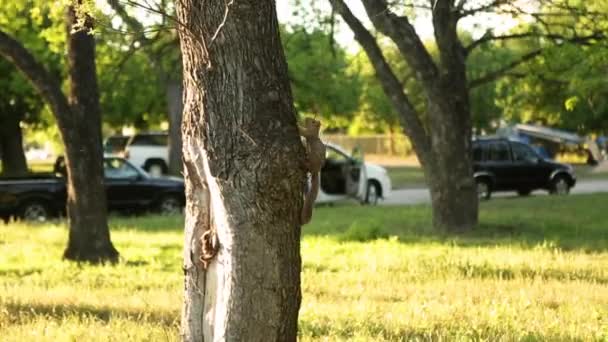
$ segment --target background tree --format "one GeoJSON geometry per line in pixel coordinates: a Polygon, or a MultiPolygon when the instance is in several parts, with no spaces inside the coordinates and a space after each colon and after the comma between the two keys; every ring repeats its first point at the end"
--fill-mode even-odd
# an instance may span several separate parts
{"type": "Polygon", "coordinates": [[[471,148],[472,123],[470,99],[470,90],[481,85],[494,81],[520,65],[537,57],[543,51],[537,48],[530,50],[497,69],[488,72],[476,79],[467,80],[467,57],[478,47],[493,41],[532,38],[581,43],[605,38],[602,28],[591,25],[581,34],[577,30],[554,33],[544,19],[557,16],[574,16],[575,20],[583,20],[587,23],[600,13],[590,12],[580,6],[572,7],[566,2],[538,0],[532,9],[522,8],[517,1],[493,1],[477,2],[446,0],[437,0],[429,6],[427,2],[400,2],[391,4],[399,7],[390,7],[386,0],[362,0],[367,16],[377,30],[392,41],[413,71],[413,76],[423,91],[426,104],[423,114],[416,108],[379,46],[377,40],[342,0],[330,0],[333,10],[338,13],[351,29],[373,65],[377,76],[401,119],[403,128],[409,138],[425,172],[425,176],[430,188],[433,211],[433,221],[436,228],[451,231],[469,230],[477,224],[477,197],[472,175],[471,148]],[[532,29],[524,32],[502,35],[489,31],[483,37],[465,45],[458,31],[458,24],[464,18],[489,12],[509,15],[545,23],[544,30],[532,29]],[[435,41],[438,51],[438,57],[435,61],[410,22],[412,12],[408,10],[425,11],[433,25],[435,41]]]}
{"type": "MultiPolygon", "coordinates": [[[[36,127],[42,127],[46,125],[40,114],[43,107],[43,102],[23,77],[17,72],[12,64],[5,60],[0,60],[0,74],[4,76],[0,80],[0,153],[2,160],[2,174],[6,176],[24,176],[27,172],[27,168],[23,145],[23,137],[21,124],[27,124],[36,127]]],[[[56,23],[44,17],[38,7],[31,8],[25,3],[20,2],[5,5],[0,8],[0,26],[19,40],[25,42],[29,50],[36,54],[39,59],[52,66],[49,72],[55,75],[61,75],[60,56],[54,44],[56,23]]]]}
{"type": "Polygon", "coordinates": [[[299,244],[300,234],[299,218],[302,207],[304,172],[302,168],[304,152],[296,127],[296,118],[284,54],[282,50],[274,0],[244,0],[227,3],[185,0],[177,2],[177,17],[180,22],[180,43],[184,63],[185,103],[183,129],[186,182],[186,241],[184,254],[186,282],[182,335],[185,341],[239,340],[262,341],[296,341],[298,312],[301,298],[300,289],[301,264],[299,244]],[[219,239],[219,252],[206,271],[197,261],[201,255],[199,239],[208,230],[219,239]]]}
{"type": "Polygon", "coordinates": [[[310,33],[302,26],[291,26],[282,30],[282,39],[288,65],[290,79],[296,108],[299,113],[317,115],[323,118],[325,129],[339,129],[347,126],[353,114],[358,109],[362,83],[357,74],[352,72],[349,67],[350,60],[345,50],[338,46],[332,46],[331,36],[320,29],[312,29],[310,33]]]}
{"type": "Polygon", "coordinates": [[[584,134],[606,132],[608,128],[608,83],[602,73],[597,71],[604,69],[607,64],[605,44],[595,44],[591,46],[582,46],[571,44],[557,48],[548,49],[540,55],[531,63],[521,70],[521,74],[517,77],[500,81],[497,85],[497,89],[507,89],[495,98],[504,113],[503,118],[508,122],[535,122],[584,134]]]}
{"type": "Polygon", "coordinates": [[[20,123],[25,120],[31,120],[35,118],[42,107],[38,96],[33,93],[29,85],[25,84],[21,76],[14,71],[14,67],[4,60],[0,60],[0,73],[3,77],[0,81],[0,153],[3,176],[23,176],[27,174],[27,165],[23,145],[23,137],[20,123]]]}
{"type": "Polygon", "coordinates": [[[119,131],[126,126],[131,126],[141,130],[152,130],[159,127],[162,123],[167,121],[167,110],[163,85],[157,78],[156,70],[150,63],[147,55],[141,46],[136,49],[133,45],[132,36],[106,27],[96,32],[97,50],[97,62],[100,92],[100,101],[103,114],[103,124],[108,128],[119,131]]]}
{"type": "MultiPolygon", "coordinates": [[[[107,220],[105,191],[103,183],[103,175],[101,137],[101,122],[95,64],[95,39],[89,32],[93,27],[91,18],[85,15],[78,21],[74,8],[69,6],[65,13],[67,36],[68,75],[70,86],[69,97],[63,94],[59,81],[49,73],[23,45],[5,32],[0,31],[0,54],[13,64],[24,74],[53,110],[66,148],[67,192],[67,210],[70,229],[68,244],[63,257],[72,260],[98,262],[118,260],[118,253],[111,243],[107,220]]],[[[57,6],[42,5],[39,9],[49,11],[57,6]]]]}
{"type": "Polygon", "coordinates": [[[122,21],[120,28],[131,33],[132,48],[141,50],[147,58],[157,83],[155,85],[164,91],[164,101],[166,108],[166,117],[169,123],[169,172],[176,175],[182,174],[182,158],[181,123],[183,107],[182,97],[181,58],[179,54],[179,44],[176,31],[171,29],[169,20],[174,17],[174,6],[169,2],[163,0],[147,2],[108,0],[109,4],[122,21]],[[158,21],[151,25],[144,25],[127,10],[132,9],[144,10],[149,14],[153,14],[159,17],[158,21]]]}

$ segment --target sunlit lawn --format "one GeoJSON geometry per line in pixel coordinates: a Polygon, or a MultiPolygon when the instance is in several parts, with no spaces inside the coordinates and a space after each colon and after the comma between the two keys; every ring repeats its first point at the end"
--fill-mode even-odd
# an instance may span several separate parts
{"type": "Polygon", "coordinates": [[[411,188],[417,188],[426,187],[423,170],[420,166],[390,166],[392,167],[387,167],[388,173],[391,180],[392,186],[394,189],[411,188]]]}
{"type": "MultiPolygon", "coordinates": [[[[469,340],[554,340],[608,341],[608,223],[606,212],[608,195],[580,196],[493,200],[482,204],[480,228],[464,236],[437,235],[431,231],[429,207],[364,207],[353,205],[317,208],[313,223],[305,227],[302,246],[303,262],[303,299],[300,315],[300,340],[348,341],[469,340]]],[[[179,339],[179,314],[183,284],[181,266],[182,220],[176,217],[112,218],[112,239],[124,258],[118,266],[80,266],[59,260],[68,235],[63,223],[35,225],[15,224],[0,226],[0,341],[171,341],[179,339]]]]}

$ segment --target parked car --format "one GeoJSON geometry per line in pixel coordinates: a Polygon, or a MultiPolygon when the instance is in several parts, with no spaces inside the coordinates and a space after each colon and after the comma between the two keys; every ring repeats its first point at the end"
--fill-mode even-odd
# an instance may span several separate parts
{"type": "Polygon", "coordinates": [[[507,191],[517,191],[519,195],[525,196],[538,189],[548,190],[551,194],[568,194],[570,190],[576,183],[576,178],[571,165],[564,164],[542,158],[531,146],[524,143],[503,138],[479,138],[473,141],[473,151],[474,173],[478,194],[481,199],[489,199],[492,192],[507,191]]]}
{"type": "Polygon", "coordinates": [[[391,187],[391,182],[386,169],[378,165],[367,163],[350,155],[337,145],[326,143],[326,161],[321,171],[321,175],[320,190],[317,198],[316,203],[324,203],[333,202],[350,198],[359,199],[362,203],[374,205],[378,203],[379,199],[386,198],[390,195],[391,187]]]}
{"type": "MultiPolygon", "coordinates": [[[[379,200],[388,196],[391,190],[391,182],[386,169],[378,165],[366,163],[350,155],[337,145],[326,143],[327,149],[326,163],[321,172],[321,179],[320,190],[316,203],[326,203],[351,198],[359,199],[362,203],[377,204],[379,200]]],[[[111,136],[105,141],[106,152],[124,156],[132,163],[143,168],[154,176],[159,176],[166,172],[168,163],[167,133],[140,133],[128,138],[122,150],[111,148],[113,142],[119,144],[125,136],[111,136]]]]}
{"type": "Polygon", "coordinates": [[[169,161],[168,134],[164,132],[149,132],[145,133],[138,133],[132,136],[115,135],[107,138],[104,143],[104,152],[108,155],[116,155],[121,156],[127,159],[133,164],[144,169],[152,176],[157,177],[166,174],[168,170],[169,161]]]}
{"type": "MultiPolygon", "coordinates": [[[[184,184],[182,179],[170,177],[156,178],[150,176],[144,171],[123,158],[113,157],[104,158],[105,186],[109,210],[122,211],[133,211],[150,210],[166,214],[180,212],[185,205],[184,184]]],[[[66,201],[66,187],[61,158],[55,165],[55,173],[49,174],[38,174],[23,178],[0,178],[0,216],[5,219],[11,216],[15,216],[28,220],[44,220],[64,213],[66,201]]]]}

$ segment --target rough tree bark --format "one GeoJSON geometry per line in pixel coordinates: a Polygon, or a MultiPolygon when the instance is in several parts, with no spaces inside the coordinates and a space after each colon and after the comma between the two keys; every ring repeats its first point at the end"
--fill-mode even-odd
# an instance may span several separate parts
{"type": "Polygon", "coordinates": [[[342,0],[330,0],[331,4],[349,26],[370,60],[383,87],[400,117],[405,134],[410,138],[413,147],[423,167],[430,190],[433,210],[433,224],[439,230],[455,232],[465,231],[473,228],[477,223],[478,215],[477,194],[473,178],[471,154],[471,122],[468,98],[464,49],[460,44],[456,34],[457,12],[450,11],[452,0],[436,0],[433,18],[436,39],[441,56],[439,66],[435,63],[406,17],[396,15],[389,9],[386,0],[362,0],[365,9],[374,26],[382,33],[394,41],[405,60],[416,71],[414,75],[425,91],[428,107],[428,131],[421,122],[418,114],[409,101],[403,86],[386,60],[375,38],[352,13],[342,0]]]}
{"type": "MultiPolygon", "coordinates": [[[[64,257],[71,260],[95,262],[116,261],[119,254],[111,243],[106,212],[106,198],[103,178],[101,126],[94,57],[95,53],[94,37],[86,32],[70,33],[75,20],[74,11],[70,8],[66,13],[68,36],[68,62],[70,81],[70,97],[69,101],[62,92],[60,84],[19,42],[0,30],[0,54],[14,64],[28,79],[47,102],[55,116],[66,150],[68,199],[67,207],[70,231],[68,245],[64,253],[64,257]]],[[[88,17],[84,27],[91,28],[93,23],[88,17]]]]}
{"type": "Polygon", "coordinates": [[[71,129],[62,129],[62,135],[66,149],[66,161],[68,181],[67,186],[67,211],[70,227],[68,246],[64,252],[64,258],[72,260],[98,262],[107,260],[116,261],[119,254],[111,243],[107,218],[107,206],[104,182],[101,119],[95,60],[95,43],[94,36],[88,32],[93,26],[92,19],[86,16],[83,29],[77,32],[71,32],[77,20],[73,6],[67,8],[66,15],[68,55],[68,70],[70,85],[69,101],[71,109],[68,116],[60,115],[60,126],[68,125],[71,129]]]}
{"type": "Polygon", "coordinates": [[[26,159],[23,147],[23,140],[22,131],[20,125],[20,118],[16,115],[4,115],[4,118],[0,120],[0,152],[2,164],[2,176],[9,177],[13,177],[26,176],[28,171],[26,159]]]}
{"type": "Polygon", "coordinates": [[[300,280],[301,263],[299,243],[300,235],[299,218],[302,207],[304,172],[302,168],[304,151],[297,132],[296,119],[273,0],[242,0],[226,5],[224,1],[207,2],[184,0],[177,3],[184,74],[185,102],[182,128],[187,197],[184,260],[185,274],[185,296],[182,319],[182,337],[184,341],[295,341],[297,336],[297,319],[301,299],[300,280]],[[206,271],[196,262],[201,254],[199,239],[202,233],[210,229],[216,232],[220,249],[206,271]]]}
{"type": "Polygon", "coordinates": [[[178,176],[182,175],[183,166],[182,157],[182,138],[181,129],[183,106],[182,94],[183,88],[180,78],[180,81],[172,80],[167,81],[166,86],[166,97],[169,122],[169,130],[168,134],[169,138],[169,173],[178,176]]]}

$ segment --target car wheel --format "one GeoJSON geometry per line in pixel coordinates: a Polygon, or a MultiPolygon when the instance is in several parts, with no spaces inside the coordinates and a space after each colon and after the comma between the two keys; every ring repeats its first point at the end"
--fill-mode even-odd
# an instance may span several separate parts
{"type": "Polygon", "coordinates": [[[169,215],[181,213],[182,209],[182,205],[180,200],[175,196],[169,195],[163,197],[160,201],[158,205],[159,212],[163,215],[169,215]]]}
{"type": "Polygon", "coordinates": [[[526,196],[530,195],[531,191],[530,189],[519,189],[517,192],[519,196],[526,196]]]}
{"type": "Polygon", "coordinates": [[[155,177],[159,177],[163,175],[164,173],[164,165],[163,165],[159,163],[150,163],[147,168],[147,172],[152,176],[155,177]]]}
{"type": "Polygon", "coordinates": [[[491,195],[491,192],[490,185],[489,181],[483,178],[478,178],[480,179],[476,179],[476,186],[478,197],[478,199],[482,200],[486,200],[490,199],[491,195]]]}
{"type": "Polygon", "coordinates": [[[47,204],[40,200],[32,200],[27,202],[20,207],[19,214],[20,218],[26,221],[38,221],[42,222],[47,221],[50,217],[50,210],[47,204]]]}
{"type": "Polygon", "coordinates": [[[369,181],[368,184],[364,204],[371,205],[377,205],[379,201],[381,190],[380,191],[380,186],[374,182],[369,181]]]}
{"type": "Polygon", "coordinates": [[[551,192],[552,194],[559,195],[565,195],[569,194],[570,188],[570,186],[566,177],[562,176],[557,176],[552,183],[551,192]]]}

